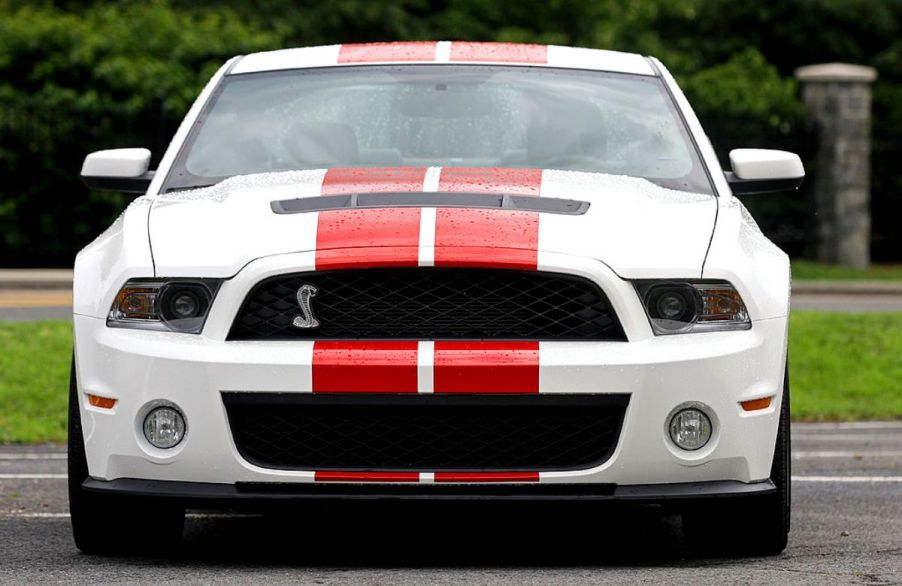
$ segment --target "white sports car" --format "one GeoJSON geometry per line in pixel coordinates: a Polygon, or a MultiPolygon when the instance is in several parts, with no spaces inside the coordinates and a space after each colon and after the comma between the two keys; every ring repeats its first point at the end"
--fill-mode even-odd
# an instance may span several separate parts
{"type": "Polygon", "coordinates": [[[732,171],[724,173],[699,122],[671,75],[656,59],[633,54],[565,47],[458,42],[419,42],[301,48],[233,57],[214,75],[186,116],[154,173],[145,148],[95,152],[85,159],[81,178],[92,188],[142,193],[114,224],[76,257],[74,291],[75,344],[70,393],[69,475],[72,522],[77,547],[90,552],[172,543],[180,537],[185,510],[320,499],[508,499],[616,501],[670,505],[683,513],[685,533],[693,539],[741,542],[748,551],[775,553],[785,548],[789,526],[789,408],[786,366],[790,276],[789,259],[760,232],[736,195],[797,188],[805,174],[799,158],[789,152],[743,149],[730,153],[732,171]]]}

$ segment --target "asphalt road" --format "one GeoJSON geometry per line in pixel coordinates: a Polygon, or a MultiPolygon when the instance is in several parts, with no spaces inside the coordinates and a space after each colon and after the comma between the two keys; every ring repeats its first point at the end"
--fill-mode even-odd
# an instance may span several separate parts
{"type": "Polygon", "coordinates": [[[64,582],[69,583],[152,582],[203,583],[373,583],[412,584],[460,582],[515,584],[593,582],[624,583],[822,583],[902,584],[902,422],[851,424],[794,425],[793,531],[785,554],[769,558],[710,558],[689,549],[681,539],[679,518],[649,510],[616,510],[582,507],[426,506],[365,508],[271,516],[190,514],[182,549],[167,558],[134,557],[106,558],[79,554],[71,539],[65,492],[65,455],[55,446],[0,446],[0,583],[64,582]]]}

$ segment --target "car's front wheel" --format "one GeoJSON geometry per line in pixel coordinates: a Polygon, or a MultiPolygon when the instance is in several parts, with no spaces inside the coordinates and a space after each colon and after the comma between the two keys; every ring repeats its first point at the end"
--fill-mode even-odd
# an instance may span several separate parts
{"type": "Polygon", "coordinates": [[[758,555],[775,555],[781,553],[787,545],[790,526],[791,494],[791,472],[789,374],[787,369],[784,378],[784,385],[779,424],[771,473],[771,480],[777,489],[774,493],[753,499],[741,499],[734,503],[729,501],[705,503],[683,513],[683,534],[695,545],[706,551],[758,555]]]}
{"type": "Polygon", "coordinates": [[[112,499],[85,491],[82,486],[88,477],[88,473],[76,382],[75,365],[73,361],[70,377],[68,439],[68,486],[70,511],[73,534],[76,546],[82,551],[88,553],[139,553],[169,550],[179,542],[184,524],[185,509],[166,503],[145,502],[136,498],[120,498],[112,499]]]}

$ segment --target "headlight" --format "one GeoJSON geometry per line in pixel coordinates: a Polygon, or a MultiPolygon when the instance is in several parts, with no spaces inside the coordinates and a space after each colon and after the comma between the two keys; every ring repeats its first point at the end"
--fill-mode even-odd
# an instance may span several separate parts
{"type": "Polygon", "coordinates": [[[635,285],[644,305],[653,330],[658,335],[708,331],[743,330],[751,328],[751,323],[745,306],[739,294],[731,284],[724,282],[682,282],[660,281],[636,281],[635,285]]]}
{"type": "Polygon", "coordinates": [[[172,279],[174,280],[132,280],[126,283],[117,294],[107,319],[107,326],[193,333],[199,333],[202,329],[220,281],[208,279],[192,280],[172,279]]]}

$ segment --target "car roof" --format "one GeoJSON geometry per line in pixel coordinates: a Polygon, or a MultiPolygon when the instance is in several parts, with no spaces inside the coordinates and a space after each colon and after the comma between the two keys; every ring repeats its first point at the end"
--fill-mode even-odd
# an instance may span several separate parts
{"type": "Polygon", "coordinates": [[[367,64],[452,63],[470,63],[538,66],[594,70],[652,76],[657,74],[647,58],[637,54],[605,50],[547,45],[504,43],[444,41],[427,41],[332,45],[286,49],[251,54],[238,58],[229,71],[230,75],[267,71],[367,64]]]}

